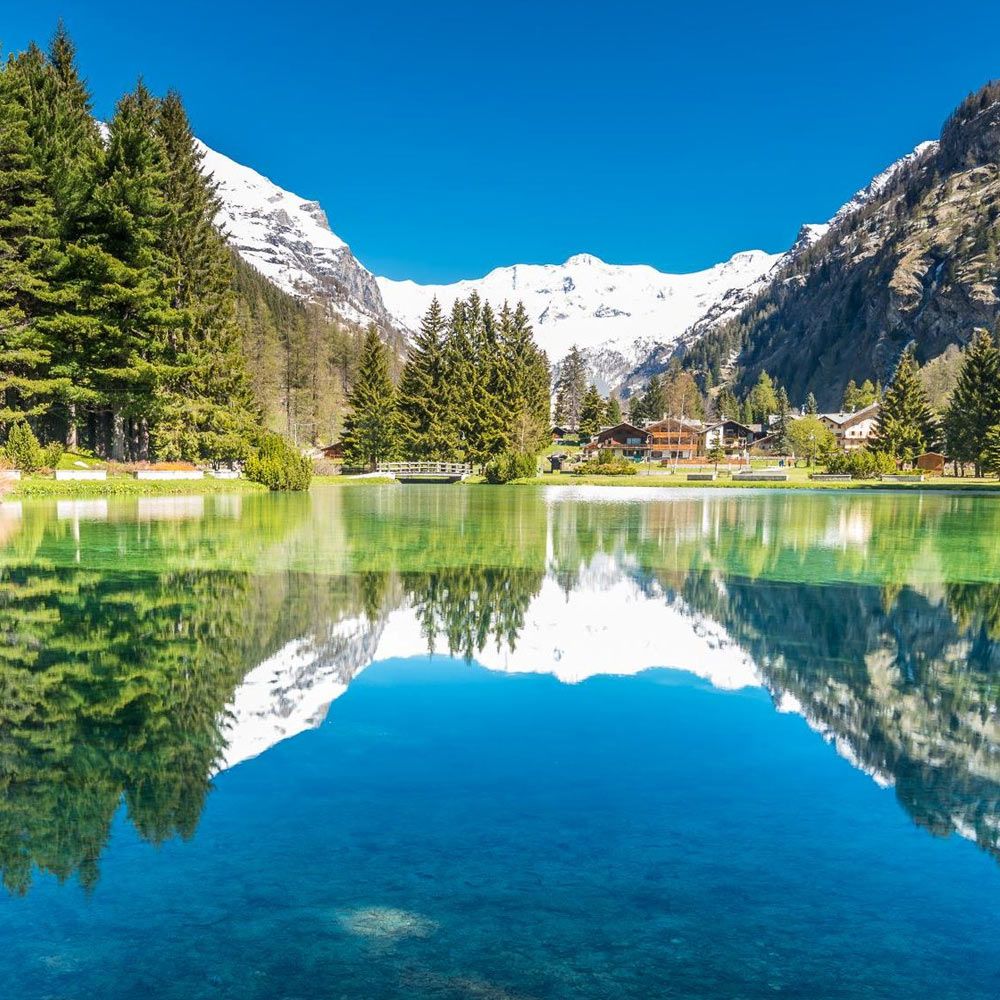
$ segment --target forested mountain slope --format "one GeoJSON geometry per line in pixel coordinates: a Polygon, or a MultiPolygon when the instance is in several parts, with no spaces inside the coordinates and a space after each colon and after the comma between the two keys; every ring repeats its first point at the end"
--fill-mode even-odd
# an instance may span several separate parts
{"type": "Polygon", "coordinates": [[[994,328],[998,317],[998,217],[1000,213],[1000,84],[992,83],[964,101],[944,125],[939,143],[925,144],[882,187],[858,207],[836,215],[825,235],[806,251],[791,260],[737,318],[722,324],[688,349],[687,366],[717,375],[738,351],[739,380],[745,388],[764,369],[787,386],[794,403],[813,390],[821,406],[837,406],[847,380],[888,379],[903,349],[912,342],[921,363],[941,354],[950,344],[966,344],[977,326],[994,328]]]}

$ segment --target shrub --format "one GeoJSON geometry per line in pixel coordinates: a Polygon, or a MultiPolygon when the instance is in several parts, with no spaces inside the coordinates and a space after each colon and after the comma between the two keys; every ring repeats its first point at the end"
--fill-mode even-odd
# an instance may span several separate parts
{"type": "Polygon", "coordinates": [[[850,452],[835,452],[827,458],[827,470],[832,473],[849,474],[856,479],[875,479],[882,475],[890,475],[897,471],[896,462],[890,455],[880,452],[874,452],[867,449],[860,449],[850,452]]]}
{"type": "Polygon", "coordinates": [[[600,475],[621,476],[636,475],[638,471],[637,464],[626,459],[614,456],[611,452],[601,452],[597,459],[592,459],[582,463],[572,471],[577,475],[600,475]]]}
{"type": "Polygon", "coordinates": [[[522,452],[507,450],[486,464],[484,471],[487,482],[493,484],[506,484],[516,479],[530,478],[536,475],[537,465],[535,456],[522,452]]]}
{"type": "Polygon", "coordinates": [[[64,453],[65,449],[63,445],[57,440],[46,445],[43,449],[43,465],[49,469],[56,469],[64,453]]]}
{"type": "Polygon", "coordinates": [[[6,447],[7,456],[16,468],[25,472],[32,472],[42,467],[45,460],[43,450],[31,429],[26,423],[20,422],[13,425],[9,432],[6,447]]]}
{"type": "Polygon", "coordinates": [[[254,451],[246,461],[244,473],[248,480],[267,486],[272,491],[292,490],[300,491],[309,489],[312,474],[312,465],[309,459],[301,454],[287,439],[275,433],[265,433],[254,451]]]}

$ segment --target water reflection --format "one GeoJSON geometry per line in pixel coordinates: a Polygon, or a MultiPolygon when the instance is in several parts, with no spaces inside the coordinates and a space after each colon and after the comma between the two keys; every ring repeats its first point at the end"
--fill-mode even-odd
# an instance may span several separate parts
{"type": "Polygon", "coordinates": [[[36,869],[93,887],[114,816],[123,800],[132,826],[150,843],[193,836],[214,775],[318,723],[361,670],[378,659],[437,651],[474,660],[492,670],[551,673],[564,682],[666,666],[689,671],[724,689],[761,684],[781,710],[798,712],[846,758],[894,791],[915,822],[937,834],[960,833],[996,856],[1000,850],[1000,725],[997,720],[1000,655],[1000,511],[990,499],[896,495],[670,494],[624,491],[610,502],[590,492],[409,488],[335,489],[308,497],[208,497],[0,507],[0,869],[8,891],[26,893],[36,869]]]}

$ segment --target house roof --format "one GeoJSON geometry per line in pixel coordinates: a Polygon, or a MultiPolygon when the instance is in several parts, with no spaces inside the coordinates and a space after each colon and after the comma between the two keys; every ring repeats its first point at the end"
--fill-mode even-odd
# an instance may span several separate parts
{"type": "Polygon", "coordinates": [[[847,426],[865,419],[875,416],[879,410],[880,404],[876,402],[859,410],[852,412],[822,413],[818,415],[820,419],[827,420],[839,426],[847,426]]]}

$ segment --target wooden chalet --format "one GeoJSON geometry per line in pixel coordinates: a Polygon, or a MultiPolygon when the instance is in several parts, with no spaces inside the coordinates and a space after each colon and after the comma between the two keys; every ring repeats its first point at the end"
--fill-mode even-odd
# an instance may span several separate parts
{"type": "Polygon", "coordinates": [[[584,452],[591,456],[603,451],[610,451],[617,457],[633,461],[644,461],[649,457],[651,433],[647,430],[627,422],[622,422],[612,427],[602,428],[585,447],[584,452]]]}
{"type": "Polygon", "coordinates": [[[649,456],[653,461],[682,460],[695,458],[704,453],[704,425],[701,421],[674,417],[664,417],[663,419],[647,423],[645,429],[651,435],[649,456]]]}

